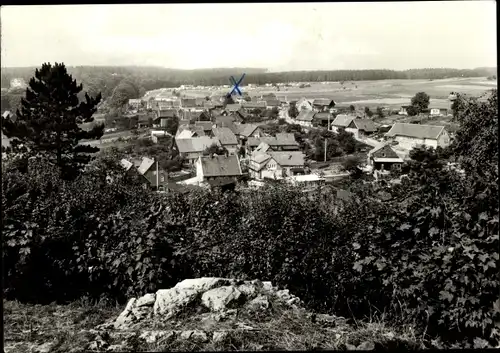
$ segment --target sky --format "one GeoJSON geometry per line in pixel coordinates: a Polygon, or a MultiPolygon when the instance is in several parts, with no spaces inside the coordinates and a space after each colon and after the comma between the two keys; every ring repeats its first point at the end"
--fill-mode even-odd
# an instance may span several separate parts
{"type": "Polygon", "coordinates": [[[82,65],[124,65],[157,66],[180,69],[239,67],[267,68],[271,71],[367,69],[386,69],[403,70],[413,68],[445,67],[462,69],[489,66],[495,67],[497,62],[496,37],[496,2],[488,0],[477,1],[390,2],[340,3],[284,3],[182,4],[72,5],[57,5],[1,6],[1,66],[6,67],[39,66],[44,62],[64,62],[67,66],[82,65]]]}

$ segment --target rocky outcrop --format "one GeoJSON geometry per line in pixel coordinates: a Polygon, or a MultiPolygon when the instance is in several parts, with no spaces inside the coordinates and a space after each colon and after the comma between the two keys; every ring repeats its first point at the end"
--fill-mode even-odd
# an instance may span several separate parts
{"type": "Polygon", "coordinates": [[[251,331],[256,329],[237,320],[239,313],[265,312],[271,309],[276,305],[291,309],[300,309],[302,304],[300,299],[290,294],[288,290],[279,290],[269,282],[262,282],[258,280],[244,281],[222,278],[205,277],[194,279],[186,279],[172,288],[159,290],[155,293],[148,293],[141,297],[130,299],[122,313],[112,322],[108,322],[98,326],[96,332],[95,339],[87,348],[97,350],[115,351],[126,345],[131,336],[147,344],[179,340],[201,343],[214,342],[222,342],[227,338],[230,331],[251,331]],[[175,320],[180,320],[181,314],[184,321],[188,318],[196,316],[197,323],[195,327],[178,327],[175,320]],[[101,331],[109,332],[114,344],[107,344],[102,338],[101,331]],[[227,322],[233,323],[230,330],[221,330],[218,326],[222,324],[227,328],[227,322]],[[158,329],[158,323],[170,329],[158,329]]]}

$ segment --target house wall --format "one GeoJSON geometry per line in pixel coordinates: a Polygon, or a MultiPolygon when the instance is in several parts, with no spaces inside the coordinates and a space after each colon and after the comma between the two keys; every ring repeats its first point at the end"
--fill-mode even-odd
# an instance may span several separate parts
{"type": "Polygon", "coordinates": [[[443,131],[438,138],[437,145],[444,148],[450,145],[450,137],[447,131],[445,130],[443,130],[443,131]]]}
{"type": "Polygon", "coordinates": [[[431,147],[436,148],[439,142],[435,139],[425,139],[415,138],[403,136],[395,136],[395,141],[399,142],[399,145],[404,148],[409,150],[418,145],[424,145],[428,147],[431,147]]]}
{"type": "MultiPolygon", "coordinates": [[[[157,183],[156,174],[156,164],[154,164],[143,176],[147,179],[151,187],[156,187],[157,183]]],[[[162,170],[158,170],[158,186],[161,187],[166,187],[168,180],[167,172],[162,170]]]]}
{"type": "Polygon", "coordinates": [[[296,106],[298,111],[300,112],[302,110],[309,110],[309,111],[313,110],[313,109],[312,105],[308,102],[307,101],[303,101],[301,102],[297,102],[297,104],[296,106]]]}
{"type": "Polygon", "coordinates": [[[196,177],[197,177],[199,182],[202,182],[204,179],[203,171],[201,161],[202,160],[198,158],[195,163],[196,171],[196,177]]]}
{"type": "Polygon", "coordinates": [[[402,107],[401,108],[398,114],[401,115],[408,115],[407,109],[402,107]]]}

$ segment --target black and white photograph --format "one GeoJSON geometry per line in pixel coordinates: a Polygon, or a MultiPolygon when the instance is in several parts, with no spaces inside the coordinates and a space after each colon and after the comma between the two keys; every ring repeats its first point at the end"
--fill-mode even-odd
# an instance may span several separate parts
{"type": "Polygon", "coordinates": [[[120,4],[2,5],[0,12],[1,45],[2,315],[4,353],[228,351],[500,349],[500,277],[497,64],[497,3],[492,0],[478,1],[425,1],[270,3],[138,3],[120,4]]]}

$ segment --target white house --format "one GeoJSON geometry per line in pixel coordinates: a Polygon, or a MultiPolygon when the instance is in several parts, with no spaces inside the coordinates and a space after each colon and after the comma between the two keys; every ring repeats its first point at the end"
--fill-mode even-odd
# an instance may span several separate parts
{"type": "Polygon", "coordinates": [[[303,111],[301,110],[305,110],[312,111],[313,109],[313,105],[312,101],[309,100],[304,97],[303,97],[296,102],[296,107],[299,112],[303,111]]]}
{"type": "Polygon", "coordinates": [[[410,150],[419,145],[436,148],[439,146],[444,148],[450,144],[450,137],[444,126],[411,124],[405,123],[396,123],[386,134],[385,136],[398,142],[400,147],[410,150]]]}
{"type": "Polygon", "coordinates": [[[341,128],[345,129],[346,131],[354,133],[356,129],[349,128],[350,123],[351,124],[354,119],[354,117],[343,114],[340,114],[336,116],[334,120],[331,124],[331,130],[337,133],[338,133],[341,128]]]}
{"type": "Polygon", "coordinates": [[[255,152],[250,156],[249,169],[250,178],[251,177],[258,180],[266,179],[281,179],[298,174],[304,174],[304,159],[305,155],[300,151],[275,152],[271,151],[266,152],[255,152]]]}
{"type": "Polygon", "coordinates": [[[210,156],[200,156],[196,161],[196,177],[200,187],[204,184],[210,186],[220,186],[230,184],[235,184],[238,180],[239,177],[243,175],[241,168],[239,159],[237,155],[225,155],[221,156],[214,155],[210,156]]]}
{"type": "Polygon", "coordinates": [[[300,112],[298,116],[294,119],[294,122],[302,126],[307,127],[312,127],[313,125],[313,119],[315,114],[316,114],[313,110],[303,109],[304,110],[299,110],[300,112]]]}

